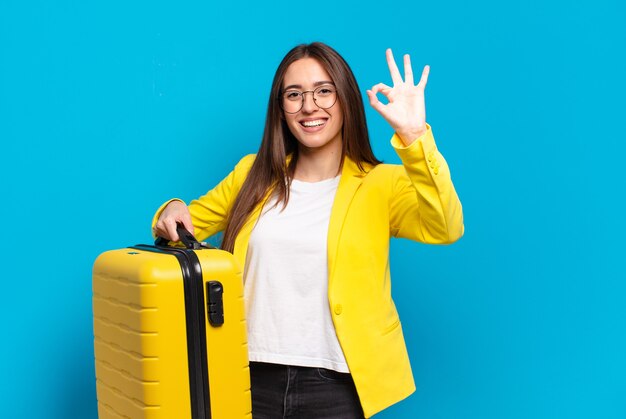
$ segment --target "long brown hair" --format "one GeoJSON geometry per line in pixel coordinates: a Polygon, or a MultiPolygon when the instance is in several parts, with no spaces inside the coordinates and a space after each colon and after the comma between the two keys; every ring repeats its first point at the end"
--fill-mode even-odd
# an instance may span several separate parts
{"type": "Polygon", "coordinates": [[[250,215],[272,189],[276,195],[278,201],[286,205],[289,198],[289,189],[298,158],[298,142],[287,126],[280,105],[284,76],[289,66],[297,60],[308,57],[316,59],[329,74],[337,89],[337,99],[342,109],[344,117],[342,128],[342,159],[347,156],[358,164],[359,168],[363,171],[363,163],[374,165],[381,163],[374,155],[370,145],[362,97],[356,79],[347,63],[334,49],[320,42],[298,45],[289,51],[279,65],[272,83],[263,137],[257,156],[229,214],[222,242],[222,249],[233,252],[235,239],[250,215]],[[291,161],[287,163],[287,155],[291,155],[291,161]]]}

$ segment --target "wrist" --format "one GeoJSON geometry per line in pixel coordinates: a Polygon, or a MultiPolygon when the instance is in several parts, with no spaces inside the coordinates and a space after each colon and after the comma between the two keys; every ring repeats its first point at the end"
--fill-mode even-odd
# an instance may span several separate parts
{"type": "Polygon", "coordinates": [[[185,206],[185,207],[187,206],[185,202],[180,199],[176,198],[174,199],[173,199],[168,203],[167,203],[166,207],[171,206],[171,207],[179,205],[185,206]]]}
{"type": "Polygon", "coordinates": [[[400,130],[396,132],[399,137],[403,143],[407,146],[413,143],[417,139],[426,133],[427,129],[426,125],[422,126],[424,127],[415,128],[408,130],[400,130]]]}

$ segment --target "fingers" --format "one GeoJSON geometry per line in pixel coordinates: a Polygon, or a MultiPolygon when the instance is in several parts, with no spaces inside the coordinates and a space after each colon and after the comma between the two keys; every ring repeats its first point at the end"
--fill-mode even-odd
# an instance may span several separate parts
{"type": "MultiPolygon", "coordinates": [[[[404,71],[405,75],[403,80],[393,56],[392,50],[389,47],[386,51],[386,55],[387,61],[394,86],[403,83],[414,85],[414,77],[409,53],[403,56],[404,64],[404,71]]],[[[427,64],[424,68],[418,85],[425,89],[428,78],[430,68],[427,64]]]]}
{"type": "Polygon", "coordinates": [[[170,219],[166,219],[160,218],[153,228],[153,232],[156,237],[161,237],[171,241],[177,241],[178,237],[176,233],[175,223],[173,227],[172,226],[170,219]]]}
{"type": "Polygon", "coordinates": [[[414,81],[413,77],[413,73],[411,65],[410,58],[409,54],[405,54],[404,57],[404,64],[405,78],[405,82],[411,85],[413,85],[414,81]]]}
{"type": "Polygon", "coordinates": [[[425,88],[427,83],[428,78],[430,69],[430,65],[426,65],[423,70],[422,73],[418,86],[425,88]]]}
{"type": "Polygon", "coordinates": [[[382,104],[378,99],[376,95],[376,93],[371,90],[367,90],[366,92],[368,96],[370,103],[370,104],[373,108],[379,112],[383,110],[385,105],[382,104]]]}
{"type": "Polygon", "coordinates": [[[389,47],[386,51],[386,56],[387,62],[392,80],[394,85],[403,83],[402,77],[396,64],[393,55],[392,51],[389,47]]]}
{"type": "Polygon", "coordinates": [[[191,234],[195,236],[194,231],[194,226],[193,226],[191,218],[188,211],[184,213],[181,221],[186,230],[190,232],[191,234]]]}
{"type": "Polygon", "coordinates": [[[370,105],[379,112],[382,112],[386,105],[379,101],[377,94],[379,92],[386,96],[389,100],[389,96],[392,90],[392,88],[387,85],[383,83],[379,83],[366,92],[370,101],[370,105]]]}
{"type": "Polygon", "coordinates": [[[180,239],[177,231],[177,224],[180,223],[190,232],[194,235],[194,228],[189,211],[186,205],[180,201],[173,201],[169,204],[168,204],[161,214],[154,228],[156,236],[157,235],[172,241],[177,241],[180,239]]]}
{"type": "Polygon", "coordinates": [[[391,87],[383,83],[378,83],[378,84],[372,87],[371,91],[375,94],[379,92],[386,96],[392,91],[391,87]]]}
{"type": "Polygon", "coordinates": [[[165,220],[164,221],[164,226],[171,241],[177,241],[180,239],[179,238],[176,227],[177,225],[176,220],[172,219],[173,218],[169,218],[165,220]]]}
{"type": "Polygon", "coordinates": [[[371,90],[367,90],[367,94],[370,100],[370,104],[383,118],[388,119],[389,115],[389,111],[386,104],[380,102],[377,96],[377,92],[381,92],[383,93],[392,89],[387,86],[381,83],[381,84],[374,86],[371,90]]]}

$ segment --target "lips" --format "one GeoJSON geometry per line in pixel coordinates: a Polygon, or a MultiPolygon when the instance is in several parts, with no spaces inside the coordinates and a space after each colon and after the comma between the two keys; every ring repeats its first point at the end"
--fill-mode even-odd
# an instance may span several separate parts
{"type": "Polygon", "coordinates": [[[319,132],[324,129],[328,121],[328,118],[322,118],[318,117],[316,118],[308,118],[298,121],[300,125],[303,132],[313,134],[319,132]]]}
{"type": "Polygon", "coordinates": [[[322,118],[318,118],[316,119],[308,119],[299,121],[299,122],[303,127],[308,128],[315,128],[323,126],[327,121],[327,119],[322,118]]]}

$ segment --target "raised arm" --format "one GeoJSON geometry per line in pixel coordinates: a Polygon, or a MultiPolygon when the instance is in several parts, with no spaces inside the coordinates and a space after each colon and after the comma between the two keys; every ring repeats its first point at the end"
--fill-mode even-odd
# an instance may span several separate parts
{"type": "Polygon", "coordinates": [[[404,56],[404,69],[405,75],[403,79],[393,57],[392,52],[389,48],[386,52],[387,63],[393,83],[393,88],[380,82],[367,92],[372,107],[380,113],[396,132],[391,142],[403,163],[403,167],[397,167],[392,185],[392,198],[390,202],[390,226],[392,235],[428,243],[452,243],[462,236],[464,231],[462,207],[452,182],[448,165],[436,146],[432,132],[426,121],[424,92],[430,69],[428,65],[424,67],[419,83],[415,86],[409,54],[404,56]],[[384,104],[378,100],[377,93],[383,94],[389,102],[384,104]]]}

